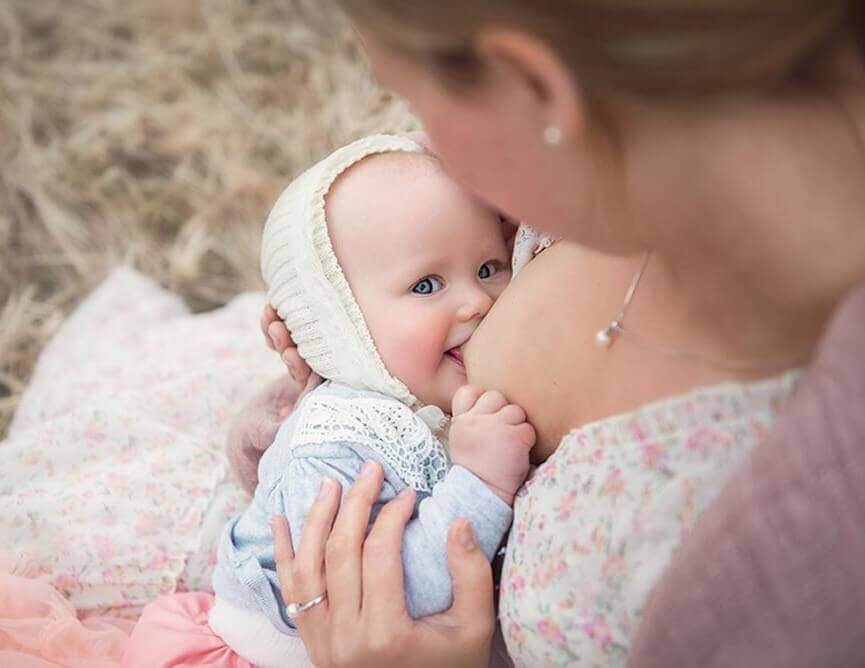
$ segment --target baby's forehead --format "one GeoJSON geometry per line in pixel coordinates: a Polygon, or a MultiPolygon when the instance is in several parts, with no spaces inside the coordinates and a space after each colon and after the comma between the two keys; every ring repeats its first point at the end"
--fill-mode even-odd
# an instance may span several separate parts
{"type": "Polygon", "coordinates": [[[426,152],[391,151],[367,156],[352,165],[336,178],[328,190],[327,197],[332,198],[340,191],[349,191],[348,194],[368,193],[370,188],[381,188],[398,185],[409,179],[448,179],[437,158],[426,152]]]}
{"type": "Polygon", "coordinates": [[[340,263],[362,264],[357,255],[381,257],[385,250],[407,256],[428,255],[431,250],[439,249],[445,254],[484,252],[503,242],[498,216],[456,183],[445,173],[437,159],[427,154],[402,152],[393,152],[373,155],[354,164],[336,180],[326,196],[325,213],[330,236],[340,263]]]}
{"type": "Polygon", "coordinates": [[[362,234],[379,233],[393,234],[398,232],[398,228],[409,229],[417,211],[431,192],[447,187],[447,178],[435,159],[425,154],[405,152],[388,152],[369,156],[353,164],[335,179],[325,195],[325,217],[331,236],[347,236],[353,239],[362,234]]]}
{"type": "Polygon", "coordinates": [[[328,226],[344,219],[363,224],[364,212],[374,211],[377,220],[384,211],[398,212],[411,218],[417,211],[413,207],[422,207],[425,212],[459,214],[461,220],[484,218],[500,219],[498,214],[462,187],[449,176],[435,155],[425,152],[392,151],[368,156],[350,166],[333,181],[325,194],[325,212],[328,226]]]}

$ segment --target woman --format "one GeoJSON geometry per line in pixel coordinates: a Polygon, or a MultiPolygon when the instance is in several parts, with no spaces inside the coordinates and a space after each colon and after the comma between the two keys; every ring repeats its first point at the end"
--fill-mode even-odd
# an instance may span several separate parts
{"type": "MultiPolygon", "coordinates": [[[[345,1],[379,79],[414,105],[436,151],[454,178],[509,215],[567,239],[539,255],[510,286],[476,334],[466,356],[471,382],[499,390],[524,407],[538,433],[537,462],[557,457],[559,481],[531,487],[516,508],[516,524],[550,499],[550,488],[568,484],[565,448],[575,449],[569,430],[635,411],[639,416],[698,387],[720,388],[774,376],[808,362],[834,308],[865,274],[865,64],[857,4],[818,0],[696,0],[684,8],[682,2],[440,2],[434,7],[380,0],[345,1]]],[[[304,603],[326,591],[329,598],[296,618],[313,659],[320,665],[483,665],[491,623],[489,569],[477,559],[467,527],[454,528],[455,606],[449,614],[414,624],[405,616],[399,573],[400,529],[412,509],[393,501],[380,515],[366,543],[362,543],[377,478],[354,487],[337,515],[338,495],[323,498],[310,516],[296,557],[290,556],[280,524],[276,533],[283,553],[281,575],[285,599],[304,603]]],[[[569,632],[589,635],[617,663],[628,650],[640,612],[610,634],[606,628],[559,629],[569,598],[550,599],[549,578],[518,594],[507,573],[501,603],[514,625],[503,629],[516,662],[573,663],[569,632]],[[554,609],[542,620],[525,609],[527,605],[554,609]]],[[[537,553],[511,545],[511,565],[551,556],[539,553],[552,529],[529,538],[537,553]]],[[[276,348],[284,350],[288,335],[267,317],[265,324],[276,348]]],[[[569,570],[550,575],[559,591],[568,591],[569,570]]],[[[566,514],[556,532],[579,519],[566,514]]],[[[696,513],[716,494],[708,488],[696,513]]],[[[779,381],[773,401],[787,398],[779,381]]],[[[303,376],[290,350],[284,355],[303,376]]],[[[681,522],[688,531],[697,518],[681,522]]]]}

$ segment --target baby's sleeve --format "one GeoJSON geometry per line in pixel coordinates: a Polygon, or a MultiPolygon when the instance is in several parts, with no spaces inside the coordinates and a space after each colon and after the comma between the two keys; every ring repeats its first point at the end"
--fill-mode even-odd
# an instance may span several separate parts
{"type": "MultiPolygon", "coordinates": [[[[512,509],[500,499],[481,481],[466,469],[454,465],[431,493],[420,500],[404,534],[402,553],[407,611],[415,618],[442,612],[452,604],[452,584],[446,556],[446,538],[450,525],[459,517],[467,519],[476,533],[480,547],[488,559],[492,559],[512,521],[512,509]]],[[[332,477],[341,483],[343,496],[359,476],[364,462],[368,459],[381,460],[366,446],[352,443],[325,444],[319,448],[304,446],[304,456],[295,456],[288,465],[278,488],[282,498],[282,506],[291,527],[294,546],[298,548],[305,520],[325,477],[332,477]]],[[[373,508],[373,520],[384,504],[394,498],[405,486],[384,461],[385,479],[380,496],[373,508]]]]}
{"type": "Polygon", "coordinates": [[[407,525],[403,543],[404,574],[408,612],[414,619],[444,611],[452,605],[452,582],[446,554],[447,533],[452,523],[460,517],[467,519],[476,533],[480,547],[488,560],[492,560],[512,521],[512,509],[497,496],[475,475],[461,466],[453,466],[442,481],[435,486],[431,495],[420,501],[415,517],[407,525]]]}

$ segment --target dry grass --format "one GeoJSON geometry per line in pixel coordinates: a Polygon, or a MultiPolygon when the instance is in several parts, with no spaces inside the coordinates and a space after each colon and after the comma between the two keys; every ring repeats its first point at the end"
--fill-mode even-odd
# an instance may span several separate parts
{"type": "Polygon", "coordinates": [[[257,256],[260,229],[269,206],[290,177],[315,158],[350,139],[374,131],[408,129],[417,126],[403,105],[374,86],[345,23],[321,0],[4,0],[0,5],[0,391],[0,437],[4,433],[41,348],[74,306],[119,262],[128,262],[184,297],[195,310],[212,308],[242,291],[260,287],[257,256]]]}

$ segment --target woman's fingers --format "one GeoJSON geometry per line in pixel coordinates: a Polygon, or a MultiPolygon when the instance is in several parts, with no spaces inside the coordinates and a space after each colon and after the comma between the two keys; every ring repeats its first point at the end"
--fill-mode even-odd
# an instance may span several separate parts
{"type": "Polygon", "coordinates": [[[313,375],[312,371],[308,364],[299,353],[293,342],[289,346],[280,351],[281,359],[288,370],[293,379],[297,381],[301,387],[305,386],[313,375]]]}
{"type": "Polygon", "coordinates": [[[271,341],[273,349],[279,353],[281,353],[290,346],[293,346],[288,330],[282,320],[276,319],[268,324],[267,329],[267,333],[271,341]]]}
{"type": "Polygon", "coordinates": [[[307,381],[311,373],[311,369],[303,358],[299,354],[290,333],[282,319],[271,305],[267,304],[264,309],[261,317],[260,324],[267,345],[278,353],[291,375],[302,387],[307,381]]]}
{"type": "Polygon", "coordinates": [[[324,381],[321,376],[314,372],[310,372],[306,380],[302,390],[301,394],[298,398],[298,400],[314,389],[324,381]]]}
{"type": "Polygon", "coordinates": [[[447,551],[448,561],[453,581],[454,600],[451,608],[446,614],[469,637],[488,645],[494,629],[495,619],[492,570],[490,565],[479,546],[474,531],[466,519],[457,519],[448,532],[447,551]]]}
{"type": "MultiPolygon", "coordinates": [[[[285,602],[304,602],[304,598],[296,593],[298,589],[294,582],[295,567],[290,528],[287,520],[283,515],[271,518],[271,526],[274,542],[274,558],[282,597],[285,602]]],[[[320,654],[327,651],[327,642],[325,638],[327,631],[323,624],[327,608],[327,601],[294,617],[293,621],[298,628],[303,630],[304,640],[320,654]],[[304,624],[309,615],[315,615],[319,618],[310,626],[304,624]]],[[[323,660],[317,663],[325,664],[327,662],[323,660]]]]}
{"type": "Polygon", "coordinates": [[[368,614],[374,625],[390,625],[406,615],[404,583],[401,549],[405,528],[413,513],[417,494],[410,488],[404,488],[398,496],[386,504],[379,513],[373,526],[363,545],[363,592],[368,593],[364,598],[364,614],[368,614]]]}
{"type": "Polygon", "coordinates": [[[380,494],[384,474],[381,464],[371,460],[364,463],[361,473],[345,496],[326,547],[327,584],[334,622],[338,626],[342,620],[348,622],[357,615],[361,605],[362,589],[362,547],[368,528],[372,508],[380,494]]]}
{"type": "Polygon", "coordinates": [[[278,417],[280,421],[289,415],[304,396],[310,392],[324,381],[317,373],[310,372],[304,382],[300,385],[301,389],[294,401],[283,406],[278,413],[278,417]]]}
{"type": "MultiPolygon", "coordinates": [[[[340,484],[332,478],[324,478],[321,482],[319,494],[308,513],[304,525],[299,547],[292,561],[290,572],[290,585],[289,598],[285,602],[303,603],[316,597],[326,591],[325,551],[334,518],[339,507],[340,495],[340,484]]],[[[319,608],[324,610],[325,606],[320,605],[298,616],[298,624],[320,612],[319,608]]]]}
{"type": "Polygon", "coordinates": [[[274,542],[274,557],[282,595],[284,600],[291,600],[292,585],[291,580],[291,573],[294,555],[289,524],[285,516],[276,516],[271,518],[271,526],[274,542]]]}
{"type": "Polygon", "coordinates": [[[286,367],[291,377],[303,388],[307,377],[303,373],[304,369],[309,374],[309,367],[300,355],[295,347],[289,347],[284,349],[280,353],[281,360],[286,367]]]}
{"type": "Polygon", "coordinates": [[[260,319],[260,328],[265,340],[266,345],[273,350],[275,350],[274,343],[268,331],[270,324],[276,320],[277,318],[276,312],[270,304],[266,304],[260,319]]]}

